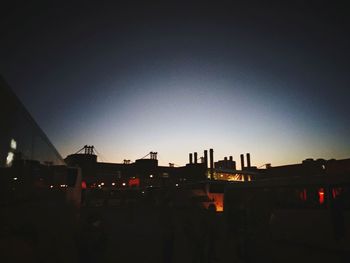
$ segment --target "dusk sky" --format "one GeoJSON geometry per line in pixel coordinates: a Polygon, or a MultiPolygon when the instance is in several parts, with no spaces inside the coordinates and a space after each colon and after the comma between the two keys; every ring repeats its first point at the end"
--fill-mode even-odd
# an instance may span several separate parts
{"type": "Polygon", "coordinates": [[[239,154],[250,152],[253,165],[259,166],[268,163],[275,165],[298,163],[307,158],[350,158],[350,37],[348,9],[340,4],[336,5],[331,1],[297,1],[269,3],[265,1],[212,1],[213,5],[177,1],[176,4],[160,4],[143,1],[126,4],[112,4],[54,1],[44,4],[34,4],[35,0],[4,7],[0,20],[0,72],[64,158],[87,144],[95,146],[104,157],[100,161],[121,162],[125,159],[136,160],[151,151],[157,151],[160,163],[165,166],[170,162],[180,165],[188,163],[188,153],[197,151],[201,157],[204,149],[214,148],[215,160],[231,155],[239,162],[239,154]]]}

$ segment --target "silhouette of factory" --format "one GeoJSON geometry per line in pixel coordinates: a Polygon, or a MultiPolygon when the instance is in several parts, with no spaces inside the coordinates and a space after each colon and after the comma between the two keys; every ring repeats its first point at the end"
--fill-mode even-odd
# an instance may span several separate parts
{"type": "Polygon", "coordinates": [[[226,157],[222,160],[214,161],[214,150],[210,148],[208,157],[208,151],[204,149],[203,156],[199,157],[197,152],[189,153],[189,161],[185,166],[177,167],[170,163],[169,166],[159,166],[157,158],[157,152],[151,152],[142,158],[134,161],[126,160],[122,163],[116,163],[98,162],[96,154],[94,150],[94,146],[85,145],[81,150],[74,154],[69,155],[64,159],[68,166],[77,166],[81,168],[84,181],[90,187],[108,188],[151,187],[178,186],[182,184],[190,183],[207,180],[244,181],[249,181],[275,177],[312,176],[338,173],[337,172],[345,173],[350,171],[350,159],[339,160],[307,159],[299,164],[286,165],[273,167],[268,163],[263,170],[251,165],[251,160],[250,153],[240,155],[240,170],[237,169],[236,161],[233,160],[233,156],[226,157]]]}

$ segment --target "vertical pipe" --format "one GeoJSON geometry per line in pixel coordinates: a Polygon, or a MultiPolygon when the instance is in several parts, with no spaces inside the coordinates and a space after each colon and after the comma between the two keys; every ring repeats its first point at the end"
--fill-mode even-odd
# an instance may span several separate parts
{"type": "Polygon", "coordinates": [[[204,150],[204,159],[205,167],[208,168],[208,151],[206,150],[204,150]]]}
{"type": "Polygon", "coordinates": [[[192,164],[192,153],[189,153],[189,163],[192,164]]]}
{"type": "Polygon", "coordinates": [[[250,168],[251,166],[250,153],[248,153],[246,154],[247,162],[247,167],[250,168]]]}
{"type": "Polygon", "coordinates": [[[210,149],[210,178],[213,179],[213,170],[214,162],[213,149],[210,149]]]}
{"type": "Polygon", "coordinates": [[[197,164],[197,158],[198,160],[197,156],[197,152],[194,152],[194,163],[197,164]]]}
{"type": "Polygon", "coordinates": [[[235,169],[235,163],[233,161],[233,156],[229,156],[229,167],[227,168],[234,169],[235,171],[236,167],[235,169]]]}
{"type": "Polygon", "coordinates": [[[241,165],[241,170],[244,170],[244,155],[242,154],[240,155],[241,165]]]}

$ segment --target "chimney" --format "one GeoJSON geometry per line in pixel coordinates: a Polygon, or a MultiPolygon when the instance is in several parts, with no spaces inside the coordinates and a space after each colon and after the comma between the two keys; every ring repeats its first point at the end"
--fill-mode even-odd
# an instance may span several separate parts
{"type": "Polygon", "coordinates": [[[193,161],[192,160],[192,153],[189,153],[189,162],[191,165],[193,161]]]}
{"type": "Polygon", "coordinates": [[[247,167],[250,168],[251,166],[250,153],[247,153],[246,155],[247,163],[247,167]]]}
{"type": "Polygon", "coordinates": [[[194,152],[194,163],[197,164],[197,152],[194,152]]]}
{"type": "Polygon", "coordinates": [[[224,167],[227,168],[228,168],[228,161],[227,157],[224,157],[224,167]]]}
{"type": "Polygon", "coordinates": [[[229,156],[230,163],[231,162],[233,161],[233,156],[229,156]]]}
{"type": "Polygon", "coordinates": [[[214,162],[213,149],[210,149],[210,178],[213,179],[213,174],[214,162]]]}
{"type": "Polygon", "coordinates": [[[208,151],[206,150],[204,150],[204,159],[205,167],[208,168],[208,151]]]}
{"type": "Polygon", "coordinates": [[[245,169],[244,168],[244,155],[242,154],[240,155],[241,163],[241,170],[245,169]]]}

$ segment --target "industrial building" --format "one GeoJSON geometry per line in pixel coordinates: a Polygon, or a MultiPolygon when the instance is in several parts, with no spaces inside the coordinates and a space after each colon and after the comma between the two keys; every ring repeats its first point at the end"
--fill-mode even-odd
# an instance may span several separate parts
{"type": "Polygon", "coordinates": [[[98,187],[102,188],[110,187],[114,188],[135,187],[143,187],[178,185],[211,179],[216,180],[239,181],[245,181],[252,180],[253,176],[257,175],[259,171],[256,167],[250,165],[250,154],[246,153],[247,162],[247,166],[244,166],[244,155],[241,155],[241,165],[244,169],[236,170],[236,163],[231,155],[228,160],[228,158],[214,162],[214,150],[210,148],[208,157],[208,151],[204,149],[203,156],[198,157],[198,152],[189,153],[189,161],[185,166],[177,167],[171,164],[168,166],[158,166],[157,152],[151,152],[143,158],[139,159],[134,162],[125,159],[123,163],[114,163],[98,162],[97,157],[93,146],[85,145],[82,149],[77,152],[66,157],[65,162],[70,166],[78,166],[82,169],[83,177],[89,187],[98,187]]]}

